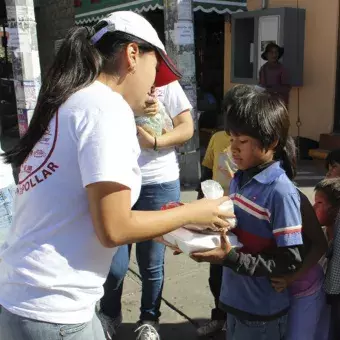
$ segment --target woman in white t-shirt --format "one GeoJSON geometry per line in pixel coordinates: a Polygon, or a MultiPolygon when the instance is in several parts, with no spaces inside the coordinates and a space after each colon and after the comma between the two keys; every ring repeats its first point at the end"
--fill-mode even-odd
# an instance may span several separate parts
{"type": "Polygon", "coordinates": [[[83,340],[103,340],[105,336],[99,321],[94,315],[96,302],[101,298],[105,281],[113,255],[118,246],[150,239],[171,231],[187,223],[214,223],[227,227],[217,206],[225,200],[196,202],[169,211],[151,212],[130,211],[139,196],[141,181],[140,171],[137,162],[140,151],[132,109],[139,111],[153,83],[163,86],[179,77],[169,60],[155,30],[144,18],[132,12],[115,12],[101,21],[91,29],[82,27],[73,28],[64,41],[42,85],[37,104],[28,131],[12,151],[5,153],[6,161],[20,167],[14,218],[12,229],[0,250],[0,304],[3,308],[0,317],[0,339],[13,340],[58,340],[62,339],[83,340]]]}
{"type": "MultiPolygon", "coordinates": [[[[142,178],[141,194],[133,209],[146,211],[155,210],[160,210],[162,206],[170,202],[180,202],[179,167],[174,147],[184,143],[193,136],[193,122],[190,111],[192,107],[179,83],[175,81],[165,86],[156,88],[155,95],[173,122],[173,128],[163,135],[155,137],[142,128],[138,127],[140,145],[142,149],[138,162],[141,170],[142,178]]],[[[158,338],[160,310],[164,278],[164,265],[165,245],[152,240],[136,243],[136,255],[142,282],[142,291],[140,319],[137,324],[136,337],[139,340],[158,338]]],[[[123,280],[128,270],[131,247],[126,245],[120,248],[113,258],[111,269],[104,287],[104,295],[101,301],[101,311],[99,315],[108,339],[112,338],[117,328],[122,321],[121,304],[123,280]]]]}

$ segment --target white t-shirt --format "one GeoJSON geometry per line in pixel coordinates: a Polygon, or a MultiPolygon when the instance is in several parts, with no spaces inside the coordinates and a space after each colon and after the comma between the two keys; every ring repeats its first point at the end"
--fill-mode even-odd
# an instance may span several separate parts
{"type": "Polygon", "coordinates": [[[85,187],[92,183],[103,181],[117,182],[131,188],[131,205],[136,202],[140,192],[141,176],[137,161],[140,152],[133,113],[131,109],[121,96],[99,82],[94,82],[92,85],[75,93],[61,106],[58,113],[51,121],[48,131],[37,144],[21,168],[17,193],[13,229],[0,251],[0,304],[11,312],[25,317],[53,323],[68,324],[84,323],[90,321],[94,314],[95,304],[103,294],[103,285],[107,276],[115,249],[104,248],[96,236],[90,215],[85,187]]]}
{"type": "Polygon", "coordinates": [[[1,144],[0,147],[0,189],[2,189],[14,184],[13,172],[12,169],[11,165],[4,163],[4,160],[2,156],[1,155],[3,154],[3,150],[1,148],[1,144]]]}
{"type": "MultiPolygon", "coordinates": [[[[140,157],[138,161],[142,175],[142,184],[144,185],[157,184],[169,182],[179,179],[179,168],[175,148],[164,149],[157,151],[146,149],[142,149],[140,157]]],[[[165,107],[168,114],[173,118],[187,110],[191,110],[192,106],[178,81],[156,89],[156,96],[165,107]]]]}

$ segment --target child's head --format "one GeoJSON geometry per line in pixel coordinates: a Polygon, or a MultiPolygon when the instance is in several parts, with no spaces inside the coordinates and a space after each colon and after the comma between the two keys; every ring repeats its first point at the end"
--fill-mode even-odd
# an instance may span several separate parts
{"type": "Polygon", "coordinates": [[[340,149],[332,151],[328,154],[328,155],[326,159],[325,165],[327,171],[326,178],[333,178],[340,177],[340,149]]]}
{"type": "Polygon", "coordinates": [[[265,50],[262,54],[261,57],[265,60],[266,60],[270,63],[275,63],[279,61],[279,60],[282,56],[285,50],[275,43],[272,42],[272,43],[267,44],[265,50]]]}
{"type": "Polygon", "coordinates": [[[315,190],[315,198],[314,209],[318,218],[320,224],[326,226],[330,226],[334,224],[337,215],[339,211],[340,205],[340,178],[328,178],[330,179],[325,179],[316,185],[315,190]]]}
{"type": "Polygon", "coordinates": [[[243,85],[239,85],[230,90],[225,96],[223,108],[225,117],[225,128],[227,132],[231,137],[231,149],[234,160],[239,169],[244,170],[260,165],[273,160],[280,160],[289,178],[293,178],[295,174],[295,146],[292,138],[288,136],[288,132],[290,124],[287,110],[285,104],[278,98],[274,96],[257,86],[243,85]]]}

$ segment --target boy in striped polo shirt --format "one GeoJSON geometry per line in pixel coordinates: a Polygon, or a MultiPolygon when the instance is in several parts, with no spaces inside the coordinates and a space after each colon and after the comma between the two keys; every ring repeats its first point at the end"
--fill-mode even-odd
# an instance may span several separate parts
{"type": "Polygon", "coordinates": [[[224,105],[226,120],[226,129],[231,137],[231,148],[233,159],[239,169],[231,183],[230,195],[235,205],[235,212],[238,222],[237,229],[232,229],[244,246],[240,251],[234,250],[223,236],[221,247],[211,251],[192,255],[195,260],[213,263],[223,263],[224,273],[220,302],[221,308],[227,312],[227,340],[281,340],[285,338],[289,297],[287,290],[278,294],[273,287],[270,278],[283,276],[298,270],[302,263],[301,249],[302,245],[300,203],[300,197],[298,191],[290,180],[295,172],[294,159],[294,144],[288,135],[289,119],[284,103],[263,90],[253,86],[240,85],[234,88],[227,94],[224,105]]]}

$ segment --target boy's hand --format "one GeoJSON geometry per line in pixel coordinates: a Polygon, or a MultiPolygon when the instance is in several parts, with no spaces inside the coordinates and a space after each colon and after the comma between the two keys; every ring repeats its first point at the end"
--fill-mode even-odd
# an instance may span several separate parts
{"type": "Polygon", "coordinates": [[[293,273],[292,275],[288,275],[283,277],[275,278],[271,278],[271,282],[273,287],[276,291],[280,293],[281,292],[288,288],[296,279],[296,278],[293,273]]]}
{"type": "Polygon", "coordinates": [[[221,246],[212,250],[204,252],[198,253],[193,253],[189,256],[197,262],[208,262],[212,264],[223,264],[223,262],[226,257],[232,249],[232,248],[228,240],[224,231],[221,234],[221,246]]]}

